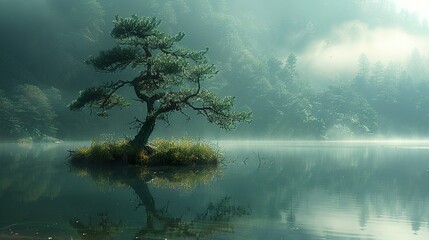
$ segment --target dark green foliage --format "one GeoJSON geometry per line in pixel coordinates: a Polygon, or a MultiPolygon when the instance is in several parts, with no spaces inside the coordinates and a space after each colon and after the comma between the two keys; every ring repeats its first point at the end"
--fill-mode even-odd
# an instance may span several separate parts
{"type": "Polygon", "coordinates": [[[136,120],[140,124],[138,133],[131,144],[142,147],[146,144],[154,128],[157,119],[168,119],[167,115],[173,112],[183,112],[187,108],[192,109],[207,118],[209,122],[214,123],[227,130],[234,128],[236,123],[250,121],[250,112],[233,112],[233,97],[219,98],[212,92],[202,87],[204,80],[213,78],[217,71],[214,65],[207,63],[205,55],[207,51],[198,51],[188,50],[175,45],[184,38],[183,32],[173,36],[158,30],[159,21],[154,18],[133,16],[129,18],[122,18],[116,17],[112,31],[111,36],[117,40],[117,46],[109,50],[100,52],[99,56],[90,58],[88,62],[97,69],[112,72],[130,67],[140,67],[141,71],[139,75],[130,81],[124,81],[120,80],[97,88],[89,88],[81,92],[79,97],[68,107],[72,110],[77,110],[86,106],[90,108],[99,108],[101,115],[106,116],[106,111],[115,106],[123,106],[124,101],[116,95],[116,91],[125,86],[131,87],[134,91],[136,96],[141,102],[146,104],[147,113],[144,121],[136,120]]]}
{"type": "MultiPolygon", "coordinates": [[[[352,92],[362,97],[377,114],[376,123],[366,123],[361,126],[379,125],[368,132],[351,121],[351,115],[356,115],[360,122],[371,113],[356,109],[354,114],[340,106],[355,104],[328,100],[336,95],[330,89],[317,91],[311,88],[311,82],[319,83],[325,80],[316,73],[296,70],[306,68],[300,57],[288,52],[307,53],[312,44],[329,37],[333,26],[342,28],[342,24],[352,21],[362,21],[371,31],[379,29],[402,29],[409,34],[428,34],[428,26],[411,13],[391,11],[386,1],[317,1],[310,4],[303,2],[265,4],[260,2],[239,0],[233,3],[217,0],[126,0],[122,1],[110,0],[30,0],[24,4],[20,1],[4,0],[0,2],[0,29],[5,33],[0,40],[0,56],[1,88],[6,91],[1,104],[1,138],[16,138],[37,131],[21,122],[14,107],[13,89],[17,84],[30,83],[44,89],[53,110],[60,116],[51,124],[59,128],[58,134],[62,137],[82,139],[101,132],[127,131],[111,121],[104,121],[80,114],[66,112],[65,104],[58,100],[53,100],[43,87],[53,85],[64,93],[64,98],[69,101],[68,92],[76,92],[94,83],[94,97],[86,96],[71,105],[75,110],[86,105],[103,117],[115,106],[122,107],[127,105],[115,90],[126,95],[130,93],[117,89],[115,84],[99,87],[99,75],[85,66],[82,60],[100,46],[110,46],[110,39],[103,38],[109,33],[117,41],[112,47],[89,59],[87,63],[102,72],[118,72],[129,69],[120,77],[136,76],[140,93],[145,93],[149,98],[169,92],[160,99],[153,98],[156,107],[160,104],[164,109],[179,112],[185,108],[192,109],[188,104],[177,104],[176,99],[184,100],[181,96],[196,93],[198,78],[202,84],[200,95],[187,100],[209,121],[229,130],[235,126],[235,122],[228,123],[225,119],[239,119],[246,116],[229,116],[231,112],[223,111],[221,115],[206,112],[200,107],[214,109],[220,106],[224,109],[228,104],[209,104],[213,98],[203,92],[204,87],[217,94],[236,96],[236,106],[251,108],[254,113],[254,123],[233,133],[239,137],[318,138],[334,127],[343,127],[356,134],[365,132],[383,134],[396,132],[401,135],[427,135],[429,116],[427,55],[415,48],[408,60],[402,59],[404,67],[378,64],[364,55],[359,60],[359,69],[353,79],[338,79],[342,88],[352,88],[352,92]],[[162,25],[158,18],[133,16],[126,18],[116,17],[110,30],[109,19],[116,14],[127,14],[131,12],[163,18],[162,25]],[[210,46],[210,63],[206,62],[207,46],[210,46]],[[192,38],[186,38],[178,29],[185,31],[192,38]],[[216,81],[205,81],[215,75],[216,81]],[[335,108],[342,109],[338,114],[333,113],[335,108]],[[190,50],[182,46],[186,46],[203,51],[190,50]],[[148,59],[146,49],[153,55],[148,59]]],[[[192,134],[220,136],[221,132],[207,127],[203,121],[192,121],[192,129],[185,129],[192,134]]],[[[158,119],[167,120],[171,112],[158,114],[158,119]]],[[[134,79],[120,83],[134,90],[131,83],[134,79]]],[[[348,101],[362,102],[362,99],[345,96],[348,101]]],[[[216,102],[228,103],[228,98],[217,97],[216,102]]],[[[31,109],[31,104],[21,102],[22,108],[31,109]]],[[[138,127],[145,121],[144,116],[136,122],[138,127]]],[[[334,78],[339,73],[333,73],[326,78],[334,78]]],[[[183,114],[192,115],[184,109],[183,114]]],[[[177,119],[170,116],[173,123],[177,119]]],[[[163,134],[170,134],[170,129],[163,134]]],[[[107,76],[106,81],[113,80],[107,76]]]]}
{"type": "Polygon", "coordinates": [[[379,133],[388,134],[394,133],[404,135],[420,135],[427,134],[429,130],[427,123],[429,120],[429,99],[427,93],[429,89],[429,83],[427,79],[422,79],[418,81],[411,78],[406,72],[394,65],[390,65],[386,67],[379,62],[371,65],[368,59],[361,58],[360,67],[358,72],[352,83],[352,90],[364,97],[371,106],[378,114],[379,133]]]}
{"type": "Polygon", "coordinates": [[[239,75],[234,72],[230,72],[234,79],[228,89],[239,91],[248,100],[245,104],[252,108],[255,116],[254,123],[257,127],[248,130],[257,134],[269,137],[282,138],[288,137],[299,138],[319,138],[323,133],[323,124],[321,120],[316,117],[314,112],[313,95],[315,94],[310,85],[299,76],[296,69],[297,58],[294,54],[290,54],[287,61],[283,62],[273,58],[259,60],[249,55],[243,55],[234,66],[239,75]]]}
{"type": "Polygon", "coordinates": [[[2,139],[10,139],[19,135],[21,122],[20,124],[20,122],[16,115],[12,100],[7,97],[4,91],[0,90],[0,123],[1,121],[0,128],[0,134],[2,139]]]}
{"type": "MultiPolygon", "coordinates": [[[[337,87],[331,87],[326,91],[320,94],[316,99],[317,103],[317,117],[323,120],[325,128],[329,130],[333,129],[341,131],[346,129],[350,130],[345,137],[349,137],[352,135],[365,135],[377,133],[377,123],[378,117],[376,112],[365,99],[351,88],[346,86],[339,86],[337,87]]],[[[337,136],[342,133],[336,133],[337,136]]]]}
{"type": "MultiPolygon", "coordinates": [[[[0,116],[1,120],[0,135],[2,140],[11,140],[19,138],[32,138],[32,140],[39,140],[43,141],[50,137],[55,137],[57,130],[57,125],[55,122],[57,115],[52,106],[55,96],[47,94],[38,87],[30,84],[22,84],[15,87],[7,96],[5,92],[0,90],[0,116]],[[48,96],[54,98],[52,99],[48,98],[48,96]]],[[[46,91],[51,93],[57,90],[52,88],[46,91]]]]}
{"type": "Polygon", "coordinates": [[[56,134],[57,129],[53,123],[53,120],[58,116],[53,110],[49,101],[46,95],[41,89],[36,86],[28,84],[24,84],[22,85],[18,85],[14,90],[14,94],[12,98],[14,101],[14,106],[17,110],[16,111],[17,116],[20,120],[23,125],[22,127],[25,132],[31,136],[37,137],[42,134],[46,134],[52,136],[56,134]]]}
{"type": "Polygon", "coordinates": [[[111,36],[116,39],[124,39],[131,38],[144,39],[150,36],[155,36],[163,34],[157,29],[161,21],[153,17],[148,17],[140,18],[136,15],[134,15],[130,18],[124,18],[117,16],[115,17],[114,26],[111,32],[111,36]]]}
{"type": "Polygon", "coordinates": [[[127,101],[122,97],[115,93],[109,93],[109,89],[103,86],[104,87],[91,87],[84,90],[79,93],[79,97],[75,100],[68,106],[70,110],[79,110],[85,106],[87,106],[91,109],[96,108],[101,110],[96,114],[103,117],[107,117],[107,113],[106,111],[116,106],[120,107],[124,107],[129,105],[127,101]]]}
{"type": "Polygon", "coordinates": [[[117,46],[112,49],[105,51],[101,51],[97,57],[91,57],[85,62],[91,65],[98,70],[102,71],[111,72],[119,71],[123,70],[130,65],[134,68],[137,64],[136,59],[138,59],[138,50],[134,48],[125,48],[117,46]]]}
{"type": "Polygon", "coordinates": [[[78,101],[76,100],[72,102],[68,107],[72,110],[77,110],[82,108],[87,104],[91,105],[98,102],[99,101],[104,97],[105,97],[106,93],[102,88],[91,87],[91,88],[84,89],[86,90],[80,92],[79,95],[78,101]]]}

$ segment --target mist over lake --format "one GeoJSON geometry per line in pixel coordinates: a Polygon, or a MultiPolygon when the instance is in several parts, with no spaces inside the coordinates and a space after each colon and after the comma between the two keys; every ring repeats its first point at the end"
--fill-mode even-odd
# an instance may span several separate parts
{"type": "Polygon", "coordinates": [[[216,143],[224,149],[226,161],[219,169],[178,170],[166,169],[149,170],[148,178],[133,178],[133,169],[82,169],[70,167],[65,159],[68,149],[88,143],[39,144],[31,146],[1,145],[1,170],[0,207],[2,214],[0,218],[0,236],[5,239],[45,238],[62,239],[132,239],[136,237],[184,239],[259,239],[263,238],[326,239],[346,238],[351,239],[426,239],[429,234],[427,226],[429,193],[426,186],[429,176],[429,163],[427,157],[429,146],[427,142],[398,143],[388,142],[371,143],[271,142],[243,142],[229,141],[216,143]],[[148,198],[153,200],[153,209],[146,202],[148,198]],[[152,228],[150,214],[155,214],[152,228]]]}
{"type": "Polygon", "coordinates": [[[427,184],[429,174],[428,150],[429,146],[429,2],[422,0],[309,0],[267,1],[244,0],[0,0],[0,226],[0,239],[428,239],[427,184]]]}
{"type": "Polygon", "coordinates": [[[132,104],[122,110],[112,109],[108,118],[100,118],[92,111],[71,112],[66,108],[81,90],[118,80],[132,80],[143,68],[133,68],[112,74],[98,71],[84,62],[90,57],[114,46],[110,33],[115,15],[126,18],[132,15],[155,17],[160,20],[159,28],[172,36],[182,31],[186,35],[178,45],[195,50],[209,49],[206,55],[209,62],[215,65],[218,71],[214,78],[201,85],[221,96],[234,96],[236,110],[250,109],[253,113],[252,124],[241,124],[233,131],[227,133],[207,121],[193,111],[185,110],[190,119],[179,112],[169,115],[170,124],[158,123],[153,136],[166,137],[189,137],[216,139],[234,138],[295,139],[323,139],[385,137],[425,138],[428,132],[428,46],[429,30],[425,13],[419,10],[428,7],[424,1],[310,1],[270,1],[262,3],[255,1],[140,1],[50,0],[12,1],[1,1],[1,30],[5,33],[0,41],[1,55],[1,140],[8,141],[29,138],[43,141],[50,137],[66,140],[90,140],[105,134],[114,134],[116,138],[135,135],[135,131],[129,123],[144,117],[145,106],[136,103],[132,91],[125,89],[118,92],[132,104]]]}

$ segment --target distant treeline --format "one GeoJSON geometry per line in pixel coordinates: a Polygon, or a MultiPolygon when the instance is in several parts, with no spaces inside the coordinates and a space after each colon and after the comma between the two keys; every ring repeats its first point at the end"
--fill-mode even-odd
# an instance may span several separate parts
{"type": "Polygon", "coordinates": [[[378,137],[399,136],[409,137],[414,136],[424,136],[429,133],[429,94],[429,79],[414,80],[404,71],[394,65],[385,67],[380,63],[371,64],[366,56],[362,55],[359,61],[359,69],[353,79],[345,79],[343,83],[339,83],[322,90],[316,90],[309,84],[301,79],[290,60],[296,58],[292,54],[285,63],[275,60],[266,61],[266,70],[251,74],[247,77],[257,84],[251,85],[245,90],[247,102],[254,112],[255,119],[254,123],[259,135],[295,138],[341,138],[374,136],[378,137]]]}
{"type": "MultiPolygon", "coordinates": [[[[323,90],[314,88],[312,82],[318,79],[307,79],[298,69],[299,55],[290,54],[286,60],[273,57],[277,48],[289,52],[299,52],[302,48],[301,43],[305,43],[328,28],[330,19],[325,20],[318,25],[312,25],[305,19],[300,19],[304,13],[297,14],[295,7],[285,8],[287,12],[275,13],[276,22],[261,21],[244,10],[238,14],[230,11],[230,2],[219,0],[146,0],[103,1],[91,0],[30,0],[24,4],[11,0],[0,1],[0,29],[3,34],[0,40],[0,79],[0,140],[10,140],[28,137],[44,140],[49,136],[64,139],[80,139],[111,132],[128,133],[127,123],[132,122],[136,109],[125,109],[123,114],[102,121],[94,114],[69,112],[66,107],[81,88],[118,78],[125,79],[132,77],[135,73],[124,73],[119,76],[97,73],[84,63],[87,58],[112,44],[109,35],[110,23],[116,14],[127,17],[133,14],[155,16],[162,20],[161,26],[165,31],[173,33],[184,31],[187,35],[183,41],[187,48],[202,49],[209,47],[209,61],[216,64],[219,70],[216,80],[205,86],[219,93],[236,97],[238,108],[249,107],[253,112],[254,120],[251,125],[243,125],[227,136],[330,139],[341,137],[377,136],[381,135],[422,136],[429,133],[429,67],[428,60],[415,51],[406,66],[384,65],[371,62],[364,54],[357,63],[360,67],[354,78],[341,80],[323,90]],[[300,37],[295,39],[286,37],[297,33],[300,37]],[[277,31],[281,21],[283,32],[277,31]]],[[[358,1],[348,1],[350,14],[341,15],[346,22],[347,18],[362,18],[374,25],[381,24],[401,24],[411,31],[428,31],[426,27],[410,15],[395,12],[374,0],[374,6],[360,6],[358,1]],[[375,9],[384,14],[374,14],[370,9],[375,9]]],[[[174,124],[166,130],[160,126],[154,134],[168,135],[179,132],[188,132],[192,137],[223,136],[223,131],[208,127],[204,121],[196,116],[191,124],[174,124]]],[[[333,1],[312,1],[312,7],[328,12],[337,9],[331,6],[339,2],[333,1]]],[[[181,114],[171,116],[172,120],[184,118],[181,114]]]]}

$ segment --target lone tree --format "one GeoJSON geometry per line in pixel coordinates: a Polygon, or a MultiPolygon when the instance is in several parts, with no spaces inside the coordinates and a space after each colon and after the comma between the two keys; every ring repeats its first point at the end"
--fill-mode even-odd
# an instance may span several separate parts
{"type": "Polygon", "coordinates": [[[233,105],[234,97],[229,96],[220,98],[210,91],[202,87],[203,80],[212,79],[217,72],[215,65],[207,63],[206,54],[208,50],[196,51],[178,47],[177,43],[181,41],[185,34],[181,32],[173,36],[159,30],[160,21],[152,17],[139,17],[134,15],[130,18],[123,18],[116,16],[111,35],[117,42],[116,46],[109,50],[101,51],[98,56],[90,57],[86,62],[91,65],[97,70],[112,73],[130,68],[140,68],[140,74],[130,81],[120,80],[106,83],[97,87],[90,87],[80,91],[79,97],[69,105],[69,109],[78,110],[87,107],[91,109],[98,109],[97,115],[107,117],[107,110],[117,107],[122,107],[130,105],[124,98],[118,95],[117,91],[125,86],[132,87],[139,101],[146,105],[146,115],[144,121],[136,118],[138,132],[130,144],[140,148],[146,145],[150,136],[154,129],[157,120],[167,120],[170,113],[175,112],[181,112],[186,115],[182,110],[189,108],[206,117],[210,123],[214,123],[227,130],[234,128],[237,122],[248,122],[251,118],[251,113],[233,111],[233,105]]]}

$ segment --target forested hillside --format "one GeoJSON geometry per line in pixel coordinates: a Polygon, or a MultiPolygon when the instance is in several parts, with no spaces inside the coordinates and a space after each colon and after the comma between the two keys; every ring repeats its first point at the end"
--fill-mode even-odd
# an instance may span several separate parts
{"type": "MultiPolygon", "coordinates": [[[[286,1],[274,4],[259,1],[193,0],[31,0],[25,1],[3,0],[0,4],[0,108],[0,140],[7,141],[30,137],[34,140],[48,141],[54,138],[68,140],[89,139],[100,134],[114,134],[119,137],[136,133],[127,123],[132,123],[134,114],[145,112],[135,107],[115,111],[108,120],[86,112],[71,112],[66,108],[82,88],[112,80],[132,78],[138,69],[117,74],[98,73],[85,63],[88,57],[113,44],[109,34],[115,14],[126,18],[134,14],[141,16],[153,16],[162,20],[160,27],[171,34],[182,31],[186,34],[181,44],[196,50],[209,49],[207,56],[219,69],[215,81],[205,86],[222,96],[233,95],[239,108],[250,109],[253,113],[253,124],[240,126],[227,136],[234,138],[323,139],[382,137],[425,137],[429,132],[429,51],[422,40],[429,39],[429,28],[426,20],[404,10],[398,11],[392,1],[286,1]],[[376,51],[394,40],[389,36],[404,37],[402,44],[397,45],[398,54],[387,55],[376,51]],[[378,48],[361,49],[356,47],[365,36],[375,38],[380,35],[384,36],[378,48]],[[346,49],[340,55],[334,47],[346,49]]],[[[170,125],[157,124],[158,136],[190,136],[204,138],[224,138],[224,131],[208,125],[205,120],[192,113],[189,121],[179,113],[170,117],[170,125]]]]}

